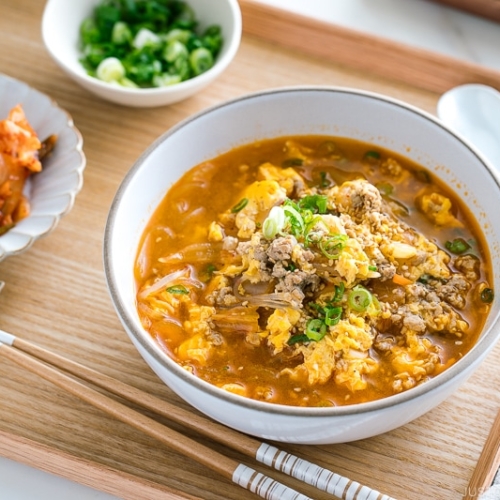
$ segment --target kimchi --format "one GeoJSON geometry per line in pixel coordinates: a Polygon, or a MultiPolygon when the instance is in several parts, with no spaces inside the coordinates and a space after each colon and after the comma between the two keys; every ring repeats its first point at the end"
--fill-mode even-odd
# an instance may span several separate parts
{"type": "Polygon", "coordinates": [[[7,118],[0,121],[0,234],[4,234],[19,221],[29,215],[30,211],[29,200],[25,193],[26,180],[32,175],[42,170],[41,160],[53,147],[56,140],[55,136],[51,136],[42,143],[27,119],[22,106],[18,104],[10,110],[7,118]]]}

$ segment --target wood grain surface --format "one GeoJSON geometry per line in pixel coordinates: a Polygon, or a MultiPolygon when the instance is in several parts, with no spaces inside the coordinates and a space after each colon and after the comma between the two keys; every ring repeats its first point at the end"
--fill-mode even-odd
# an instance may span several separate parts
{"type": "MultiPolygon", "coordinates": [[[[323,60],[325,64],[333,63],[363,70],[367,76],[376,75],[441,93],[455,86],[470,83],[480,83],[491,86],[500,90],[500,71],[407,44],[396,43],[392,40],[337,25],[267,5],[258,0],[239,0],[243,13],[243,26],[246,33],[294,50],[323,60]]],[[[493,0],[499,5],[500,0],[493,0]]]]}
{"type": "MultiPolygon", "coordinates": [[[[40,0],[1,0],[0,5],[0,72],[22,80],[51,96],[72,115],[84,139],[84,148],[88,161],[83,188],[74,207],[53,232],[23,254],[0,262],[0,279],[7,283],[0,296],[0,328],[186,408],[188,407],[156,378],[135,350],[118,321],[107,292],[102,263],[102,238],[109,206],[124,175],[145,148],[171,126],[194,113],[219,102],[251,92],[281,86],[307,84],[348,86],[383,93],[434,113],[439,94],[408,84],[326,61],[323,57],[306,55],[246,33],[235,61],[220,79],[197,96],[171,106],[152,109],[127,108],[105,102],[84,91],[63,74],[46,53],[39,31],[44,2],[40,0]]],[[[116,495],[126,500],[201,499],[249,500],[256,498],[208,469],[170,450],[125,424],[119,422],[6,360],[0,362],[0,451],[2,455],[116,495]]],[[[500,371],[495,360],[500,354],[498,346],[463,387],[439,407],[402,428],[377,437],[343,445],[317,446],[283,446],[286,450],[401,500],[454,500],[462,498],[500,404],[500,371]]],[[[223,448],[201,437],[198,441],[223,453],[223,448]]],[[[274,477],[300,490],[299,485],[275,473],[274,477]]],[[[227,452],[228,456],[246,461],[235,452],[227,452]]]]}

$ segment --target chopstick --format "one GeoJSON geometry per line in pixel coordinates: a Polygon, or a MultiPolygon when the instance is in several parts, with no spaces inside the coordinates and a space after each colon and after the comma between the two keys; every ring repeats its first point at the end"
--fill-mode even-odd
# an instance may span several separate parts
{"type": "Polygon", "coordinates": [[[291,454],[203,417],[190,412],[94,370],[35,345],[0,329],[0,354],[19,365],[122,421],[140,430],[178,452],[206,466],[242,487],[264,498],[271,500],[309,500],[306,496],[260,473],[201,444],[110,398],[55,369],[56,367],[168,419],[184,426],[277,470],[344,500],[395,500],[388,496],[291,454]]]}
{"type": "Polygon", "coordinates": [[[471,477],[465,494],[462,500],[473,500],[478,498],[492,485],[494,478],[500,466],[500,410],[496,416],[484,445],[476,466],[471,477]]]}

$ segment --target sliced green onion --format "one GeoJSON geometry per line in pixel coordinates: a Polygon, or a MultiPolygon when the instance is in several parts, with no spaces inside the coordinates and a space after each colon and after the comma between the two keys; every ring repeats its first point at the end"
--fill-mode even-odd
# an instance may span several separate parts
{"type": "Polygon", "coordinates": [[[286,218],[285,213],[283,208],[279,206],[276,206],[271,209],[268,216],[264,221],[262,228],[262,232],[265,238],[269,240],[274,238],[278,234],[282,232],[286,222],[286,218]]]}
{"type": "Polygon", "coordinates": [[[223,41],[221,29],[220,25],[212,25],[207,28],[203,34],[201,39],[203,46],[207,48],[211,51],[214,56],[218,54],[222,46],[223,41]]]}
{"type": "Polygon", "coordinates": [[[176,74],[171,75],[171,74],[164,73],[162,74],[153,76],[152,82],[155,87],[165,87],[179,83],[183,80],[180,75],[176,74]]]}
{"type": "Polygon", "coordinates": [[[176,28],[171,30],[162,37],[167,43],[173,41],[178,41],[185,45],[186,45],[192,34],[190,30],[176,28]]]}
{"type": "Polygon", "coordinates": [[[247,206],[248,202],[249,202],[248,198],[244,198],[240,200],[231,210],[232,213],[236,213],[240,211],[247,206]]]}
{"type": "Polygon", "coordinates": [[[445,246],[449,251],[455,254],[462,254],[471,248],[471,246],[462,238],[457,238],[451,241],[446,241],[445,246]]]}
{"type": "Polygon", "coordinates": [[[370,305],[369,304],[368,313],[373,316],[374,316],[378,315],[381,311],[381,307],[380,303],[378,299],[375,295],[372,294],[372,301],[370,305]]]}
{"type": "Polygon", "coordinates": [[[321,171],[320,174],[320,187],[325,188],[329,186],[330,184],[330,182],[327,177],[327,172],[321,171]]]}
{"type": "Polygon", "coordinates": [[[328,200],[327,196],[323,195],[309,195],[302,198],[298,201],[298,207],[301,209],[311,210],[314,213],[324,214],[327,213],[327,206],[328,200]]]}
{"type": "Polygon", "coordinates": [[[299,158],[287,158],[289,159],[285,159],[282,163],[282,167],[286,168],[287,167],[291,167],[302,166],[304,162],[303,159],[299,158]]]}
{"type": "Polygon", "coordinates": [[[99,29],[94,19],[90,18],[86,18],[82,23],[80,27],[80,34],[82,41],[83,45],[86,46],[99,42],[101,37],[99,29]]]}
{"type": "Polygon", "coordinates": [[[184,295],[189,293],[188,289],[185,286],[181,285],[175,285],[170,287],[169,287],[165,290],[168,292],[174,294],[179,294],[184,295]]]}
{"type": "Polygon", "coordinates": [[[326,306],[324,309],[325,316],[324,321],[327,326],[334,326],[340,321],[342,313],[342,308],[337,306],[338,307],[326,306]]]}
{"type": "Polygon", "coordinates": [[[378,268],[376,267],[378,266],[371,265],[367,267],[369,268],[368,269],[371,271],[376,272],[378,268]]]}
{"type": "Polygon", "coordinates": [[[120,60],[114,57],[109,57],[100,62],[96,70],[96,74],[97,78],[107,83],[112,82],[116,82],[125,76],[125,69],[120,60]]]}
{"type": "Polygon", "coordinates": [[[133,47],[137,49],[141,49],[147,46],[155,47],[161,45],[161,40],[159,36],[150,30],[146,28],[141,28],[137,33],[134,38],[132,42],[133,47]]]}
{"type": "Polygon", "coordinates": [[[131,80],[125,77],[124,77],[119,80],[118,81],[119,84],[124,87],[129,88],[139,88],[137,84],[131,80]]]}
{"type": "Polygon", "coordinates": [[[376,186],[379,191],[382,195],[384,195],[388,196],[392,194],[394,190],[394,188],[392,184],[385,182],[381,182],[376,184],[376,186]]]}
{"type": "Polygon", "coordinates": [[[481,293],[480,297],[482,302],[485,303],[489,304],[493,302],[494,297],[494,293],[493,289],[489,288],[484,288],[481,292],[481,293]]]}
{"type": "Polygon", "coordinates": [[[191,52],[189,59],[190,65],[195,75],[198,75],[205,72],[212,67],[214,63],[214,59],[212,53],[208,49],[204,47],[200,47],[191,52]]]}
{"type": "Polygon", "coordinates": [[[380,160],[381,156],[379,152],[375,151],[367,151],[364,156],[363,158],[365,161],[372,162],[380,160]]]}
{"type": "Polygon", "coordinates": [[[340,284],[341,285],[335,286],[335,294],[332,300],[332,302],[336,303],[341,301],[343,297],[345,289],[345,285],[342,281],[340,284]]]}
{"type": "Polygon", "coordinates": [[[128,87],[147,88],[170,85],[190,79],[212,67],[223,43],[221,26],[208,26],[201,35],[195,31],[198,26],[193,9],[182,0],[97,0],[90,16],[82,21],[79,32],[81,55],[80,62],[90,76],[95,77],[98,66],[104,60],[110,57],[114,57],[120,60],[125,69],[126,79],[115,77],[105,77],[103,81],[128,87]],[[164,75],[179,75],[172,78],[164,75]]]}
{"type": "Polygon", "coordinates": [[[307,322],[305,334],[309,340],[320,341],[326,334],[327,328],[325,323],[319,319],[312,319],[307,322]]]}
{"type": "Polygon", "coordinates": [[[177,40],[173,40],[168,42],[164,50],[163,55],[164,58],[167,62],[171,63],[175,62],[178,58],[188,59],[189,53],[187,47],[181,42],[177,40]]]}
{"type": "Polygon", "coordinates": [[[293,345],[300,342],[308,342],[311,340],[305,334],[301,334],[299,335],[295,335],[291,337],[290,338],[287,343],[289,345],[293,345]]]}
{"type": "Polygon", "coordinates": [[[178,8],[180,8],[180,12],[176,15],[175,24],[183,28],[193,28],[195,23],[196,23],[196,19],[194,11],[189,5],[183,2],[178,2],[178,8]]]}
{"type": "Polygon", "coordinates": [[[290,203],[286,203],[282,206],[285,213],[289,218],[291,223],[293,233],[302,235],[304,233],[305,225],[302,216],[297,209],[295,209],[290,203]]]}
{"type": "Polygon", "coordinates": [[[203,277],[203,281],[207,282],[211,280],[213,276],[213,275],[217,270],[216,266],[212,264],[208,264],[205,268],[202,273],[203,277]]]}
{"type": "Polygon", "coordinates": [[[351,291],[348,296],[348,303],[351,308],[352,309],[358,312],[362,312],[366,311],[372,302],[373,298],[371,293],[366,289],[360,285],[356,285],[351,291]]]}
{"type": "Polygon", "coordinates": [[[415,172],[415,175],[419,181],[426,183],[430,183],[431,181],[431,177],[429,173],[425,170],[419,170],[415,172]]]}
{"type": "Polygon", "coordinates": [[[275,220],[271,218],[266,218],[266,219],[263,224],[262,231],[264,237],[269,240],[273,239],[278,233],[278,229],[277,224],[275,220]]]}
{"type": "Polygon", "coordinates": [[[426,273],[424,273],[417,279],[417,283],[418,282],[425,285],[429,283],[429,281],[433,278],[430,274],[426,273]]]}
{"type": "Polygon", "coordinates": [[[345,242],[348,236],[339,234],[337,235],[330,235],[322,239],[318,244],[319,248],[325,257],[329,259],[335,259],[339,258],[341,252],[345,246],[345,242]]]}
{"type": "Polygon", "coordinates": [[[132,33],[129,27],[125,22],[120,21],[115,23],[112,30],[111,39],[112,43],[120,45],[130,42],[132,39],[132,33]]]}

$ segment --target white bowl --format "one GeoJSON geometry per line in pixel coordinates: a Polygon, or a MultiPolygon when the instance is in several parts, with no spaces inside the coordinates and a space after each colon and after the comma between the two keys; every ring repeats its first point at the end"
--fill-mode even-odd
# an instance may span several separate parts
{"type": "Polygon", "coordinates": [[[83,184],[83,173],[86,163],[86,159],[82,149],[83,140],[70,115],[56,104],[51,98],[22,82],[0,73],[0,119],[5,119],[12,108],[20,103],[30,124],[42,141],[55,133],[58,137],[54,150],[42,163],[43,167],[41,172],[30,177],[25,186],[31,209],[29,216],[19,222],[15,226],[0,237],[0,261],[11,255],[18,254],[26,250],[39,238],[46,235],[55,228],[61,217],[68,213],[74,204],[75,198],[83,184]]]}
{"type": "Polygon", "coordinates": [[[118,104],[134,107],[153,107],[171,104],[187,98],[197,93],[215,80],[228,66],[236,54],[240,43],[242,28],[241,14],[237,0],[188,0],[187,2],[194,10],[201,30],[213,24],[221,26],[224,43],[213,67],[204,73],[189,80],[168,87],[140,89],[122,87],[106,83],[88,75],[79,61],[81,54],[79,48],[80,26],[83,20],[91,15],[94,7],[102,2],[100,0],[47,0],[42,19],[42,38],[47,49],[57,64],[72,78],[87,90],[102,98],[118,104]]]}
{"type": "Polygon", "coordinates": [[[284,406],[251,400],[226,392],[199,379],[182,368],[166,355],[142,327],[136,308],[136,291],[133,268],[141,235],[149,218],[169,188],[187,170],[232,148],[260,139],[288,135],[321,135],[344,136],[377,144],[417,161],[455,189],[470,208],[483,229],[491,252],[495,288],[500,284],[500,236],[495,218],[500,197],[499,177],[473,147],[459,138],[435,117],[405,103],[372,93],[348,89],[307,87],[272,90],[243,97],[214,107],[189,118],[168,131],[146,150],[126,176],[111,207],[105,233],[104,250],[105,271],[110,293],[117,312],[130,338],[146,361],[161,379],[180,396],[207,415],[231,427],[252,435],[278,441],[313,444],[338,443],[362,439],[392,430],[427,412],[453,393],[475,370],[497,341],[500,331],[497,326],[500,310],[499,300],[494,301],[487,323],[476,346],[457,363],[433,379],[410,390],[378,401],[333,408],[308,408],[284,406]],[[167,164],[164,158],[175,158],[176,162],[167,164]]]}

